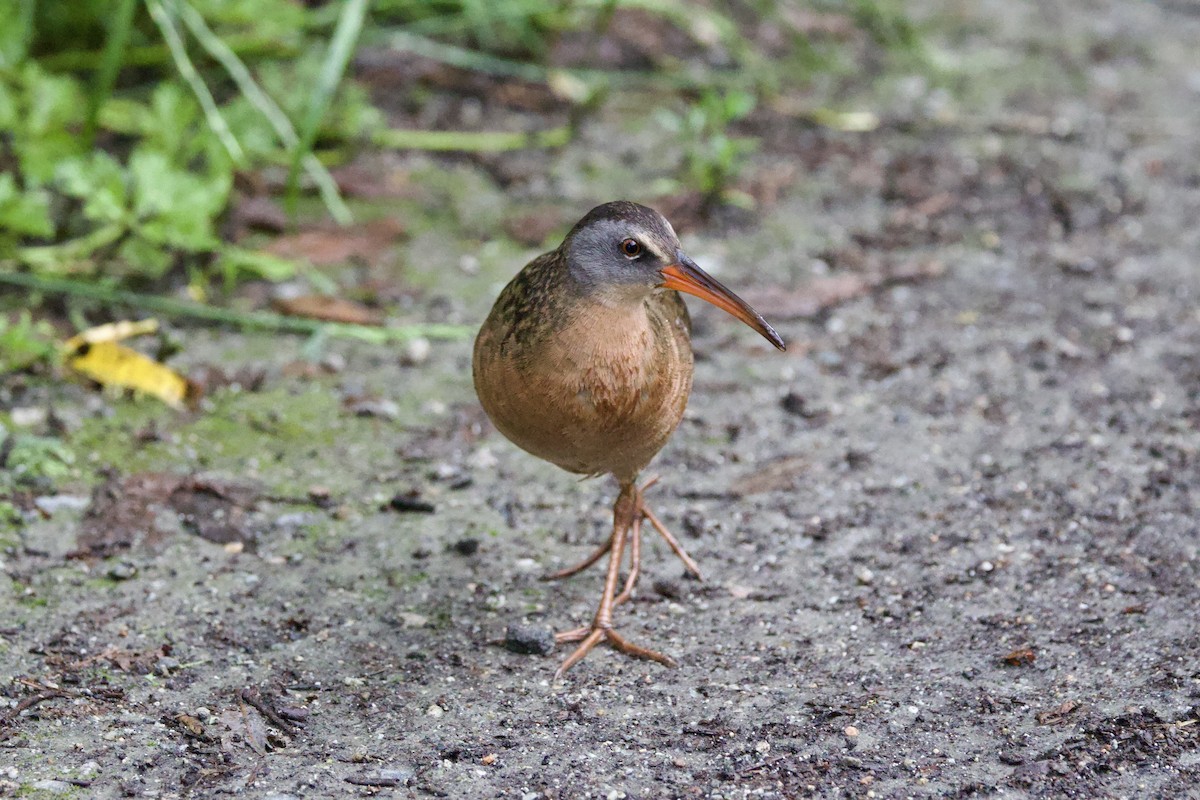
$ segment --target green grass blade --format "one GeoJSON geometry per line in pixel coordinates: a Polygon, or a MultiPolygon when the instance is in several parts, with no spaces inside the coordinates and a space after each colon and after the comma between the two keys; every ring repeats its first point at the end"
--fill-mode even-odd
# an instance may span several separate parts
{"type": "MultiPolygon", "coordinates": [[[[181,19],[193,36],[217,62],[221,64],[250,104],[256,108],[270,123],[280,141],[287,150],[298,148],[300,140],[289,118],[267,93],[257,83],[244,63],[230,47],[210,29],[200,13],[184,1],[179,8],[181,19]]],[[[332,176],[316,157],[308,153],[301,164],[316,186],[332,218],[339,224],[345,225],[353,221],[351,213],[341,196],[332,176]]]]}
{"type": "Polygon", "coordinates": [[[189,85],[200,104],[209,126],[225,148],[236,165],[245,162],[244,152],[218,108],[215,100],[187,54],[186,48],[173,19],[165,7],[162,0],[145,0],[148,11],[159,29],[171,53],[172,59],[181,78],[189,85]]]}
{"type": "Polygon", "coordinates": [[[12,64],[4,64],[5,60],[0,53],[0,66],[14,66],[21,63],[27,58],[33,42],[34,24],[37,5],[37,0],[21,0],[17,9],[17,17],[14,21],[15,29],[19,32],[14,38],[19,45],[19,49],[11,53],[13,60],[12,64]]]}
{"type": "Polygon", "coordinates": [[[173,297],[141,293],[119,288],[110,283],[17,272],[15,264],[0,260],[0,287],[11,286],[34,292],[57,294],[138,308],[167,317],[196,320],[213,324],[229,325],[250,329],[305,334],[320,334],[342,338],[349,338],[379,345],[407,341],[417,337],[451,341],[468,339],[475,331],[471,326],[443,323],[416,323],[395,327],[379,327],[329,322],[262,311],[242,311],[181,300],[173,297]]]}
{"type": "Polygon", "coordinates": [[[110,96],[122,66],[125,53],[131,37],[135,12],[137,7],[137,0],[120,0],[115,14],[111,21],[99,67],[94,77],[92,89],[89,95],[84,131],[84,139],[88,147],[92,146],[98,126],[98,118],[100,109],[110,96]]]}
{"type": "Polygon", "coordinates": [[[344,0],[332,40],[317,80],[317,85],[310,99],[309,107],[300,132],[300,141],[294,150],[287,182],[287,205],[290,213],[294,214],[297,199],[299,171],[307,156],[311,154],[321,122],[332,101],[335,90],[341,81],[363,27],[369,0],[344,0]]]}

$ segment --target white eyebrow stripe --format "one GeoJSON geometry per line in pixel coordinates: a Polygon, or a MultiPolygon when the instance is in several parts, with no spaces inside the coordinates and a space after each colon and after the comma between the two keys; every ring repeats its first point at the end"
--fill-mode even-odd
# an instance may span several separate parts
{"type": "Polygon", "coordinates": [[[642,242],[645,249],[660,260],[668,263],[672,263],[676,260],[673,254],[669,255],[665,254],[654,245],[647,240],[642,242]]]}

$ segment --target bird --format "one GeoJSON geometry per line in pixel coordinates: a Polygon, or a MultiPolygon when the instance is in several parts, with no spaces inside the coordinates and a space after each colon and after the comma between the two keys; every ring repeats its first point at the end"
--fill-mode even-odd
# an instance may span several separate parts
{"type": "Polygon", "coordinates": [[[614,609],[632,596],[641,571],[641,523],[649,522],[694,577],[701,578],[700,568],[646,503],[645,493],[656,478],[639,487],[636,480],[681,422],[692,386],[691,320],[680,293],[692,294],[734,315],[782,351],[786,345],[777,332],[748,304],[698,266],[684,251],[671,224],[656,210],[630,201],[613,201],[594,207],[574,225],[558,248],[534,258],[504,287],[475,339],[472,363],[473,381],[480,403],[496,429],[520,448],[567,471],[586,477],[612,475],[618,483],[611,536],[579,564],[545,576],[548,580],[573,576],[609,555],[603,591],[592,623],[556,634],[556,643],[579,643],[556,671],[556,681],[602,642],[627,655],[673,667],[677,663],[667,655],[628,640],[614,628],[614,609]],[[620,573],[626,551],[630,554],[629,571],[622,583],[620,573]]]}

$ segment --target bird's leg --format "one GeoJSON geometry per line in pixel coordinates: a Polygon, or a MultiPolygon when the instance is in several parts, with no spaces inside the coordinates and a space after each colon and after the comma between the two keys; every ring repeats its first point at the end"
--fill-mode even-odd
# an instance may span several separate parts
{"type": "Polygon", "coordinates": [[[698,580],[703,580],[698,565],[686,552],[679,542],[656,516],[646,506],[644,496],[647,490],[658,482],[660,476],[653,476],[637,491],[637,499],[640,516],[644,517],[649,520],[654,527],[664,539],[671,549],[683,563],[686,569],[698,580]]]}
{"type": "MultiPolygon", "coordinates": [[[[640,523],[642,518],[647,519],[661,535],[671,549],[683,563],[687,571],[697,579],[702,581],[702,576],[698,565],[688,554],[676,538],[646,505],[644,496],[646,491],[658,482],[659,477],[655,476],[634,491],[637,513],[636,518],[637,522],[632,532],[631,572],[625,586],[615,602],[619,604],[629,599],[640,572],[640,523]]],[[[573,566],[545,575],[542,580],[557,580],[573,576],[593,565],[612,548],[613,541],[611,537],[587,557],[573,566]]]]}
{"type": "Polygon", "coordinates": [[[699,568],[695,561],[690,557],[679,542],[655,515],[643,504],[641,510],[642,514],[662,536],[672,550],[683,563],[686,569],[698,580],[702,580],[702,576],[699,568]]]}
{"type": "MultiPolygon", "coordinates": [[[[628,655],[658,662],[668,666],[675,666],[675,662],[664,654],[630,643],[613,630],[613,609],[617,602],[617,591],[627,535],[634,534],[635,542],[640,536],[640,492],[632,483],[621,486],[621,491],[614,506],[614,525],[609,547],[610,555],[604,590],[591,628],[582,628],[558,634],[556,638],[561,642],[580,641],[579,645],[556,671],[556,679],[581,660],[602,640],[606,640],[616,649],[628,655]]],[[[631,580],[627,579],[622,599],[631,592],[640,563],[635,563],[631,569],[631,580]]],[[[634,547],[640,550],[640,543],[634,547]]]]}
{"type": "Polygon", "coordinates": [[[619,605],[630,598],[640,575],[641,516],[634,515],[629,533],[630,555],[630,569],[621,593],[614,598],[613,606],[619,605]]]}
{"type": "Polygon", "coordinates": [[[543,576],[541,580],[557,580],[570,577],[586,569],[595,563],[612,548],[612,537],[605,542],[590,555],[580,562],[572,566],[543,576]]]}

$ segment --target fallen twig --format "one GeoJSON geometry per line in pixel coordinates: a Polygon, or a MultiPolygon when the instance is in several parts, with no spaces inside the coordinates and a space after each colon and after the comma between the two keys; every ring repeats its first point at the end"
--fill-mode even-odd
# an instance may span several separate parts
{"type": "Polygon", "coordinates": [[[43,702],[53,699],[71,696],[66,691],[53,689],[23,698],[18,704],[0,716],[0,735],[4,734],[3,729],[13,724],[20,715],[27,710],[43,702]]]}
{"type": "Polygon", "coordinates": [[[293,736],[299,732],[297,728],[278,714],[272,706],[263,699],[257,690],[248,687],[242,689],[240,696],[243,701],[256,709],[273,725],[286,734],[293,736]]]}

